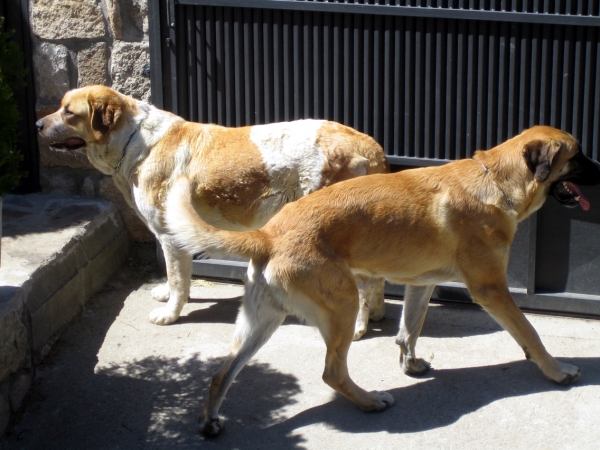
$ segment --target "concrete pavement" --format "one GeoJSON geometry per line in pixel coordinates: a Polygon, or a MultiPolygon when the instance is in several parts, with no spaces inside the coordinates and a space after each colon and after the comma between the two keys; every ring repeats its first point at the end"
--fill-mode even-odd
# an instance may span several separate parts
{"type": "Polygon", "coordinates": [[[366,414],[321,382],[325,348],[318,331],[289,318],[238,377],[221,408],[226,427],[218,438],[204,441],[196,432],[196,421],[212,373],[217,369],[229,348],[243,287],[236,285],[197,281],[179,322],[162,328],[146,322],[149,312],[158,305],[150,298],[150,290],[161,280],[154,265],[153,249],[137,246],[135,255],[87,305],[85,311],[60,338],[37,371],[27,409],[0,447],[8,449],[264,448],[351,449],[427,448],[596,449],[600,440],[600,321],[533,315],[528,315],[551,354],[581,367],[582,375],[574,385],[563,387],[546,380],[534,364],[525,360],[520,347],[480,309],[448,305],[431,305],[416,352],[431,361],[433,369],[423,378],[409,378],[400,372],[395,337],[402,301],[389,300],[384,321],[370,324],[369,333],[350,348],[349,367],[353,379],[365,389],[390,391],[397,403],[382,413],[366,414]]]}

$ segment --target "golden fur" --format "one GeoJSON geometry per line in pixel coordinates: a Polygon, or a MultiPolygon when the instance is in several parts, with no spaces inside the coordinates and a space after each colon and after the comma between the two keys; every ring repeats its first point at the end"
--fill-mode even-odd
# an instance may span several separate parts
{"type": "MultiPolygon", "coordinates": [[[[285,204],[324,186],[360,175],[389,172],[389,167],[382,149],[372,138],[335,122],[309,120],[240,128],[228,128],[210,124],[193,123],[103,86],[91,86],[66,92],[59,109],[36,123],[42,137],[50,141],[54,148],[70,150],[84,147],[91,163],[104,173],[110,175],[130,205],[160,241],[165,255],[168,283],[153,290],[154,299],[168,302],[166,306],[152,311],[148,320],[157,324],[168,324],[176,321],[183,306],[188,299],[191,273],[191,256],[177,249],[165,229],[164,202],[177,176],[186,176],[190,181],[189,194],[195,210],[207,223],[220,228],[234,230],[256,229],[263,225],[285,204]]],[[[383,280],[360,277],[359,281],[374,293],[372,298],[363,296],[363,313],[357,325],[357,338],[365,332],[371,306],[373,319],[383,317],[383,280]]]]}
{"type": "Polygon", "coordinates": [[[199,218],[188,201],[182,201],[189,191],[189,180],[182,176],[176,183],[167,202],[167,223],[181,247],[191,252],[201,248],[213,254],[231,254],[251,258],[244,300],[238,319],[231,353],[213,379],[200,419],[200,430],[207,435],[217,434],[221,427],[218,410],[228,388],[236,374],[281,323],[287,314],[296,314],[319,328],[327,347],[323,381],[367,411],[382,410],[395,401],[387,392],[367,392],[354,383],[347,372],[346,357],[353,335],[353,326],[359,307],[357,287],[353,275],[358,274],[385,278],[394,283],[407,284],[404,308],[396,341],[401,350],[400,363],[405,373],[419,375],[428,370],[430,363],[415,357],[415,348],[433,288],[437,283],[458,280],[466,284],[474,300],[486,309],[515,339],[528,357],[536,363],[547,377],[559,383],[569,383],[579,376],[579,368],[558,361],[546,351],[537,334],[513,300],[508,289],[506,273],[510,247],[519,222],[541,207],[550,191],[565,205],[586,204],[583,196],[569,179],[597,185],[600,181],[600,165],[583,156],[575,139],[567,133],[548,127],[534,127],[488,151],[478,151],[472,159],[459,160],[440,167],[430,167],[348,180],[323,189],[286,206],[261,230],[241,233],[214,229],[199,218]]]}

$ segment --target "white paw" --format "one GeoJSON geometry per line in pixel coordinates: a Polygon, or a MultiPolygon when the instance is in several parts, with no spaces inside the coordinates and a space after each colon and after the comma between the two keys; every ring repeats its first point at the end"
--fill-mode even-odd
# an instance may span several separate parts
{"type": "Polygon", "coordinates": [[[353,338],[354,341],[359,340],[367,331],[367,327],[362,325],[356,327],[355,330],[355,332],[353,338]]]}
{"type": "Polygon", "coordinates": [[[571,364],[563,363],[558,362],[560,368],[559,373],[555,376],[551,378],[555,381],[560,384],[565,385],[569,384],[573,382],[579,377],[580,373],[579,368],[571,364]]]}
{"type": "Polygon", "coordinates": [[[387,392],[381,391],[371,391],[370,393],[372,397],[373,403],[361,409],[367,412],[377,412],[382,411],[391,406],[394,405],[395,401],[392,395],[387,392]]]}
{"type": "Polygon", "coordinates": [[[165,302],[169,299],[170,293],[169,287],[168,283],[163,283],[151,289],[151,294],[154,300],[161,302],[165,302]]]}
{"type": "Polygon", "coordinates": [[[375,322],[379,321],[383,319],[385,315],[385,304],[383,300],[384,299],[382,299],[375,302],[377,303],[374,308],[374,309],[370,311],[370,315],[369,318],[370,320],[375,322]]]}
{"type": "Polygon", "coordinates": [[[167,325],[175,322],[180,315],[168,307],[163,307],[152,310],[150,314],[148,320],[152,323],[159,325],[167,325]]]}
{"type": "Polygon", "coordinates": [[[418,376],[423,375],[430,369],[431,365],[430,363],[422,359],[418,358],[408,358],[401,354],[400,360],[400,364],[403,371],[406,375],[413,376],[418,376]]]}

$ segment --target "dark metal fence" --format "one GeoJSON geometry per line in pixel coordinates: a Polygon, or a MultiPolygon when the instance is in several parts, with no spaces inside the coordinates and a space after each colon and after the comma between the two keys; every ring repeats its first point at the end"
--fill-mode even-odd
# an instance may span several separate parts
{"type": "Polygon", "coordinates": [[[37,137],[34,126],[35,120],[35,94],[32,67],[32,49],[29,23],[28,0],[0,0],[0,16],[5,18],[3,31],[14,30],[13,38],[23,52],[25,66],[29,68],[26,81],[26,87],[15,92],[15,97],[21,118],[19,125],[20,140],[19,148],[23,156],[22,168],[27,171],[27,176],[21,180],[20,186],[15,190],[20,193],[34,192],[40,190],[39,177],[39,152],[37,142],[37,137]]]}
{"type": "MultiPolygon", "coordinates": [[[[581,141],[585,154],[597,159],[600,139],[600,1],[575,0],[359,0],[355,1],[215,0],[150,0],[153,101],[159,106],[196,121],[238,126],[311,117],[339,121],[371,135],[383,146],[391,163],[400,166],[434,165],[469,156],[476,150],[489,148],[535,124],[549,124],[570,132],[581,141]]],[[[600,315],[600,241],[600,213],[566,212],[550,204],[521,226],[513,250],[509,271],[511,288],[521,305],[533,308],[600,315]]],[[[435,295],[442,298],[464,298],[465,291],[453,284],[440,288],[435,295]]],[[[206,268],[212,275],[241,273],[232,264],[206,268]]],[[[600,208],[600,190],[590,190],[589,197],[600,208]]]]}

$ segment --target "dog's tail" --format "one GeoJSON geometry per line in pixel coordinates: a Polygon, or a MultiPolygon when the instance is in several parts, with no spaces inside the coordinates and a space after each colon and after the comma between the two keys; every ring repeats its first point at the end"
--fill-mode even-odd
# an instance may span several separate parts
{"type": "Polygon", "coordinates": [[[271,246],[268,236],[261,231],[247,231],[237,232],[218,229],[206,223],[196,212],[193,207],[191,194],[192,188],[189,178],[181,175],[172,185],[165,203],[165,219],[166,225],[176,243],[183,249],[191,254],[203,252],[211,256],[235,256],[257,260],[267,258],[271,246]]]}

